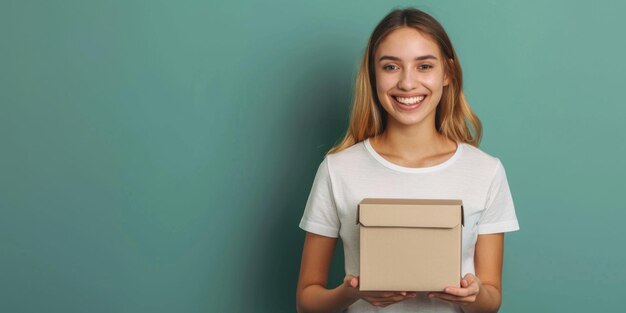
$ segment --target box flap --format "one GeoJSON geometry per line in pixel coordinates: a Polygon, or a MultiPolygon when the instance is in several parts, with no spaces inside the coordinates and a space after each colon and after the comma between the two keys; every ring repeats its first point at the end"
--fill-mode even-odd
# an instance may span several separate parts
{"type": "Polygon", "coordinates": [[[357,223],[367,227],[408,227],[451,228],[463,223],[462,200],[434,199],[396,199],[366,198],[359,204],[357,214],[357,223]]]}

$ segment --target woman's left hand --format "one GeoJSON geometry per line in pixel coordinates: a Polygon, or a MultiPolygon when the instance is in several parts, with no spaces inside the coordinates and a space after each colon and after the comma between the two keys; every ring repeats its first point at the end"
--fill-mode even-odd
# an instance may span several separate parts
{"type": "Polygon", "coordinates": [[[479,293],[481,289],[482,285],[481,281],[474,275],[468,272],[460,282],[461,288],[451,287],[446,287],[443,292],[432,292],[428,293],[428,298],[438,298],[463,305],[468,304],[475,302],[479,293]]]}

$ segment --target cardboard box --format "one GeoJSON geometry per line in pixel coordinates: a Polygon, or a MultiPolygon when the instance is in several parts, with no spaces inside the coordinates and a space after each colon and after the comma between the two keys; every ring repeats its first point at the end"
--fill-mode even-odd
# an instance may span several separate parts
{"type": "Polygon", "coordinates": [[[462,200],[436,199],[400,199],[366,198],[359,203],[357,214],[360,236],[360,290],[375,291],[441,291],[448,286],[460,287],[461,273],[461,261],[463,214],[462,200]]]}

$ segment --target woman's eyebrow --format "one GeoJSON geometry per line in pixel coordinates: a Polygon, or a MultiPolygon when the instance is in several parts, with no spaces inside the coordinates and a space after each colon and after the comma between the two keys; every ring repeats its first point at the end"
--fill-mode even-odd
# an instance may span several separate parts
{"type": "MultiPolygon", "coordinates": [[[[430,55],[425,55],[417,57],[413,60],[418,61],[428,59],[432,59],[436,60],[438,59],[434,56],[429,54],[430,55]]],[[[401,61],[400,57],[399,59],[398,57],[385,55],[385,56],[380,57],[378,61],[386,60],[401,61]]]]}

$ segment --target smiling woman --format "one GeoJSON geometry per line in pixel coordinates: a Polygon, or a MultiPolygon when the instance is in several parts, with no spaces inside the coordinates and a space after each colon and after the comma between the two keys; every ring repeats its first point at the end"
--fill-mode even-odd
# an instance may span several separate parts
{"type": "MultiPolygon", "coordinates": [[[[461,65],[444,28],[431,16],[417,9],[409,8],[391,12],[379,23],[372,33],[356,79],[354,101],[350,125],[343,140],[329,151],[319,166],[299,225],[306,233],[296,297],[298,312],[333,312],[345,309],[349,312],[497,312],[501,302],[501,274],[503,254],[503,233],[518,230],[518,223],[504,168],[499,159],[478,149],[482,127],[479,119],[472,111],[463,94],[461,65]],[[462,233],[462,275],[457,286],[426,293],[404,290],[380,292],[359,290],[359,231],[355,222],[358,203],[365,198],[461,199],[464,207],[465,223],[462,233]],[[335,289],[327,289],[327,276],[337,238],[341,238],[344,247],[346,276],[335,289]]],[[[429,251],[423,251],[427,258],[429,251]]]]}

